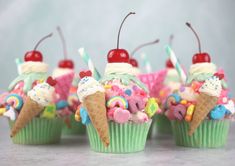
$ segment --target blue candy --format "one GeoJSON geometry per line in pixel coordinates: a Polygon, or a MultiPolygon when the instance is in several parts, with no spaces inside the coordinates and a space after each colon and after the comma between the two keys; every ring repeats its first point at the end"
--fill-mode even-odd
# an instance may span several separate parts
{"type": "Polygon", "coordinates": [[[66,100],[62,100],[56,103],[56,110],[60,110],[68,106],[68,102],[66,100]]]}
{"type": "Polygon", "coordinates": [[[222,105],[217,105],[210,113],[210,118],[216,120],[218,120],[224,118],[224,117],[228,112],[228,110],[222,105]]]}
{"type": "Polygon", "coordinates": [[[82,124],[87,125],[91,123],[89,116],[86,109],[83,107],[81,107],[80,110],[80,115],[82,120],[82,124]]]}

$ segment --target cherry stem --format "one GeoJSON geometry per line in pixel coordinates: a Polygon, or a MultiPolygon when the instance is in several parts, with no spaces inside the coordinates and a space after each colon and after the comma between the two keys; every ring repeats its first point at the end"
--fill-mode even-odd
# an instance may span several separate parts
{"type": "Polygon", "coordinates": [[[196,37],[198,42],[199,52],[200,54],[201,52],[201,45],[199,37],[195,30],[194,30],[189,22],[186,22],[186,24],[193,32],[196,37]]]}
{"type": "Polygon", "coordinates": [[[142,44],[137,47],[132,51],[131,56],[132,56],[140,49],[146,46],[155,44],[159,42],[161,40],[158,39],[154,40],[154,41],[142,44]]]}
{"type": "Polygon", "coordinates": [[[34,51],[38,49],[37,48],[40,44],[41,42],[50,37],[54,34],[52,33],[49,34],[40,39],[37,43],[34,48],[34,51]]]}
{"type": "Polygon", "coordinates": [[[121,24],[119,29],[117,41],[117,49],[119,49],[119,42],[120,34],[123,24],[127,18],[128,17],[133,14],[135,14],[135,12],[130,12],[130,13],[126,15],[121,24]]]}
{"type": "Polygon", "coordinates": [[[169,46],[172,47],[172,43],[174,38],[174,35],[172,33],[169,37],[169,46]]]}
{"type": "Polygon", "coordinates": [[[67,59],[67,54],[66,43],[61,29],[58,25],[57,28],[57,30],[61,39],[63,48],[64,55],[64,59],[67,59]]]}

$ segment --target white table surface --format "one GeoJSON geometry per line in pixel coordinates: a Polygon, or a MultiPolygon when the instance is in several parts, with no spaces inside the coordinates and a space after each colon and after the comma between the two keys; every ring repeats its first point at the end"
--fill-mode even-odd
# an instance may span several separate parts
{"type": "Polygon", "coordinates": [[[104,154],[91,151],[86,136],[70,136],[62,137],[61,143],[57,145],[40,145],[36,146],[28,145],[16,145],[12,143],[9,137],[9,133],[8,124],[6,119],[0,118],[0,166],[10,165],[17,166],[38,165],[42,166],[61,165],[72,165],[81,166],[85,165],[92,166],[92,165],[99,166],[111,166],[120,165],[125,166],[152,165],[156,166],[171,165],[187,166],[198,165],[218,166],[235,165],[235,123],[233,122],[231,126],[227,145],[223,148],[217,149],[196,149],[180,147],[175,146],[172,138],[168,136],[152,139],[147,141],[146,147],[145,151],[131,154],[104,154]]]}

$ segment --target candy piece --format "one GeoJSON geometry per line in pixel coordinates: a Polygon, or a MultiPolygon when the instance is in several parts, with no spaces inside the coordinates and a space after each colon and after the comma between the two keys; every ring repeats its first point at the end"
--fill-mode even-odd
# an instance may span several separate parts
{"type": "Polygon", "coordinates": [[[232,114],[234,114],[235,112],[235,106],[233,100],[229,100],[227,104],[225,105],[224,105],[227,110],[232,114]]]}
{"type": "Polygon", "coordinates": [[[0,108],[0,116],[1,116],[6,112],[6,108],[0,108]]]}
{"type": "Polygon", "coordinates": [[[111,89],[112,86],[107,84],[103,86],[105,87],[103,88],[107,89],[111,89]]]}
{"type": "Polygon", "coordinates": [[[8,110],[4,113],[3,112],[3,116],[5,116],[9,118],[10,120],[15,121],[17,117],[17,115],[18,115],[16,110],[11,106],[10,106],[8,110]]]}
{"type": "Polygon", "coordinates": [[[113,118],[115,122],[122,124],[128,122],[128,121],[130,118],[130,112],[127,110],[121,108],[117,108],[117,110],[116,108],[113,114],[113,118]]]}
{"type": "Polygon", "coordinates": [[[82,105],[80,104],[77,108],[77,109],[75,113],[75,120],[79,122],[81,121],[80,110],[80,109],[82,105]]]}
{"type": "Polygon", "coordinates": [[[148,117],[152,117],[159,109],[159,107],[155,99],[156,98],[149,98],[149,99],[145,108],[145,111],[148,116],[148,117]]]}
{"type": "Polygon", "coordinates": [[[165,113],[165,116],[170,120],[175,120],[176,118],[175,117],[172,109],[168,109],[165,113]]]}
{"type": "Polygon", "coordinates": [[[51,119],[55,118],[56,114],[56,107],[53,103],[53,105],[50,105],[46,107],[45,108],[42,114],[41,113],[41,117],[49,119],[51,119]]]}
{"type": "Polygon", "coordinates": [[[133,114],[131,114],[131,120],[135,123],[143,123],[148,121],[149,119],[147,115],[145,115],[147,114],[141,111],[139,111],[133,114]]]}
{"type": "Polygon", "coordinates": [[[91,123],[89,116],[86,109],[83,107],[81,107],[80,110],[80,115],[82,120],[82,124],[87,125],[91,123]]]}
{"type": "Polygon", "coordinates": [[[128,90],[125,90],[125,94],[129,96],[131,96],[132,92],[130,89],[126,89],[128,90]]]}
{"type": "Polygon", "coordinates": [[[12,107],[16,110],[20,111],[23,105],[23,101],[22,97],[17,94],[10,94],[6,97],[5,101],[7,104],[12,105],[12,107]]]}
{"type": "Polygon", "coordinates": [[[210,113],[210,118],[216,120],[218,120],[224,118],[224,117],[227,112],[227,108],[226,110],[225,106],[221,105],[217,105],[210,113]]]}
{"type": "Polygon", "coordinates": [[[185,121],[190,122],[192,120],[194,109],[195,111],[195,105],[192,104],[188,106],[185,118],[185,121]]]}
{"type": "Polygon", "coordinates": [[[109,108],[119,107],[123,109],[127,109],[128,107],[128,103],[126,99],[121,96],[116,96],[112,97],[107,101],[106,106],[109,108]]]}
{"type": "Polygon", "coordinates": [[[187,100],[182,100],[181,99],[180,104],[185,105],[187,104],[187,100]]]}
{"type": "Polygon", "coordinates": [[[115,108],[110,108],[107,113],[109,119],[112,120],[113,120],[114,113],[117,108],[120,108],[118,107],[113,107],[115,108]]]}
{"type": "Polygon", "coordinates": [[[133,98],[132,98],[128,100],[129,105],[129,109],[131,113],[136,113],[137,111],[141,111],[145,108],[145,104],[143,100],[141,98],[137,97],[133,98]]]}
{"type": "Polygon", "coordinates": [[[166,101],[166,106],[165,104],[166,108],[171,108],[169,107],[173,104],[178,104],[180,102],[181,98],[178,94],[174,93],[176,94],[173,94],[169,96],[168,97],[166,101]]]}
{"type": "Polygon", "coordinates": [[[64,108],[68,106],[68,102],[66,100],[62,100],[56,103],[56,110],[59,110],[64,108]]]}
{"type": "Polygon", "coordinates": [[[172,106],[171,110],[172,109],[173,109],[173,113],[176,119],[179,120],[183,120],[185,116],[186,112],[186,107],[184,105],[180,104],[179,104],[175,106],[172,106]]]}

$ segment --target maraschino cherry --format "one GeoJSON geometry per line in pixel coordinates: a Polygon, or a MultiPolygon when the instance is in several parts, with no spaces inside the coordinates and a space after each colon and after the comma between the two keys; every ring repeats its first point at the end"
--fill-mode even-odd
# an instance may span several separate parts
{"type": "Polygon", "coordinates": [[[26,62],[29,61],[37,62],[41,62],[43,61],[43,57],[41,52],[37,51],[37,47],[39,46],[41,42],[50,37],[54,34],[52,33],[49,34],[38,41],[39,42],[35,45],[34,50],[27,52],[26,53],[24,57],[24,59],[26,62]]]}
{"type": "Polygon", "coordinates": [[[115,49],[113,49],[109,51],[107,56],[108,62],[109,63],[128,63],[129,61],[129,56],[128,52],[124,49],[119,49],[119,42],[120,34],[122,27],[123,24],[127,18],[129,16],[136,13],[132,12],[130,12],[130,13],[126,15],[126,16],[123,20],[120,26],[118,34],[117,43],[117,48],[115,49]]]}
{"type": "Polygon", "coordinates": [[[66,43],[61,29],[58,25],[57,30],[58,32],[62,42],[64,55],[64,59],[60,61],[59,60],[58,66],[61,68],[67,68],[72,69],[74,68],[74,64],[72,60],[68,59],[67,58],[67,54],[66,43]]]}
{"type": "Polygon", "coordinates": [[[190,23],[186,22],[186,24],[193,32],[197,39],[199,48],[199,53],[195,54],[192,59],[192,63],[194,64],[199,63],[207,63],[205,62],[210,63],[211,61],[211,59],[208,53],[204,52],[202,54],[201,49],[201,45],[200,40],[196,32],[192,27],[190,23]]]}
{"type": "Polygon", "coordinates": [[[134,67],[139,67],[138,62],[134,57],[133,57],[136,52],[140,49],[146,46],[151,45],[158,43],[159,43],[159,41],[161,40],[158,39],[154,40],[154,41],[142,44],[137,47],[132,51],[130,60],[129,61],[130,64],[134,67]]]}
{"type": "MultiPolygon", "coordinates": [[[[169,58],[166,62],[165,66],[168,68],[174,68],[174,66],[169,58]]],[[[169,42],[168,42],[170,47],[172,47],[172,43],[174,38],[174,36],[172,33],[169,38],[169,42]]]]}

